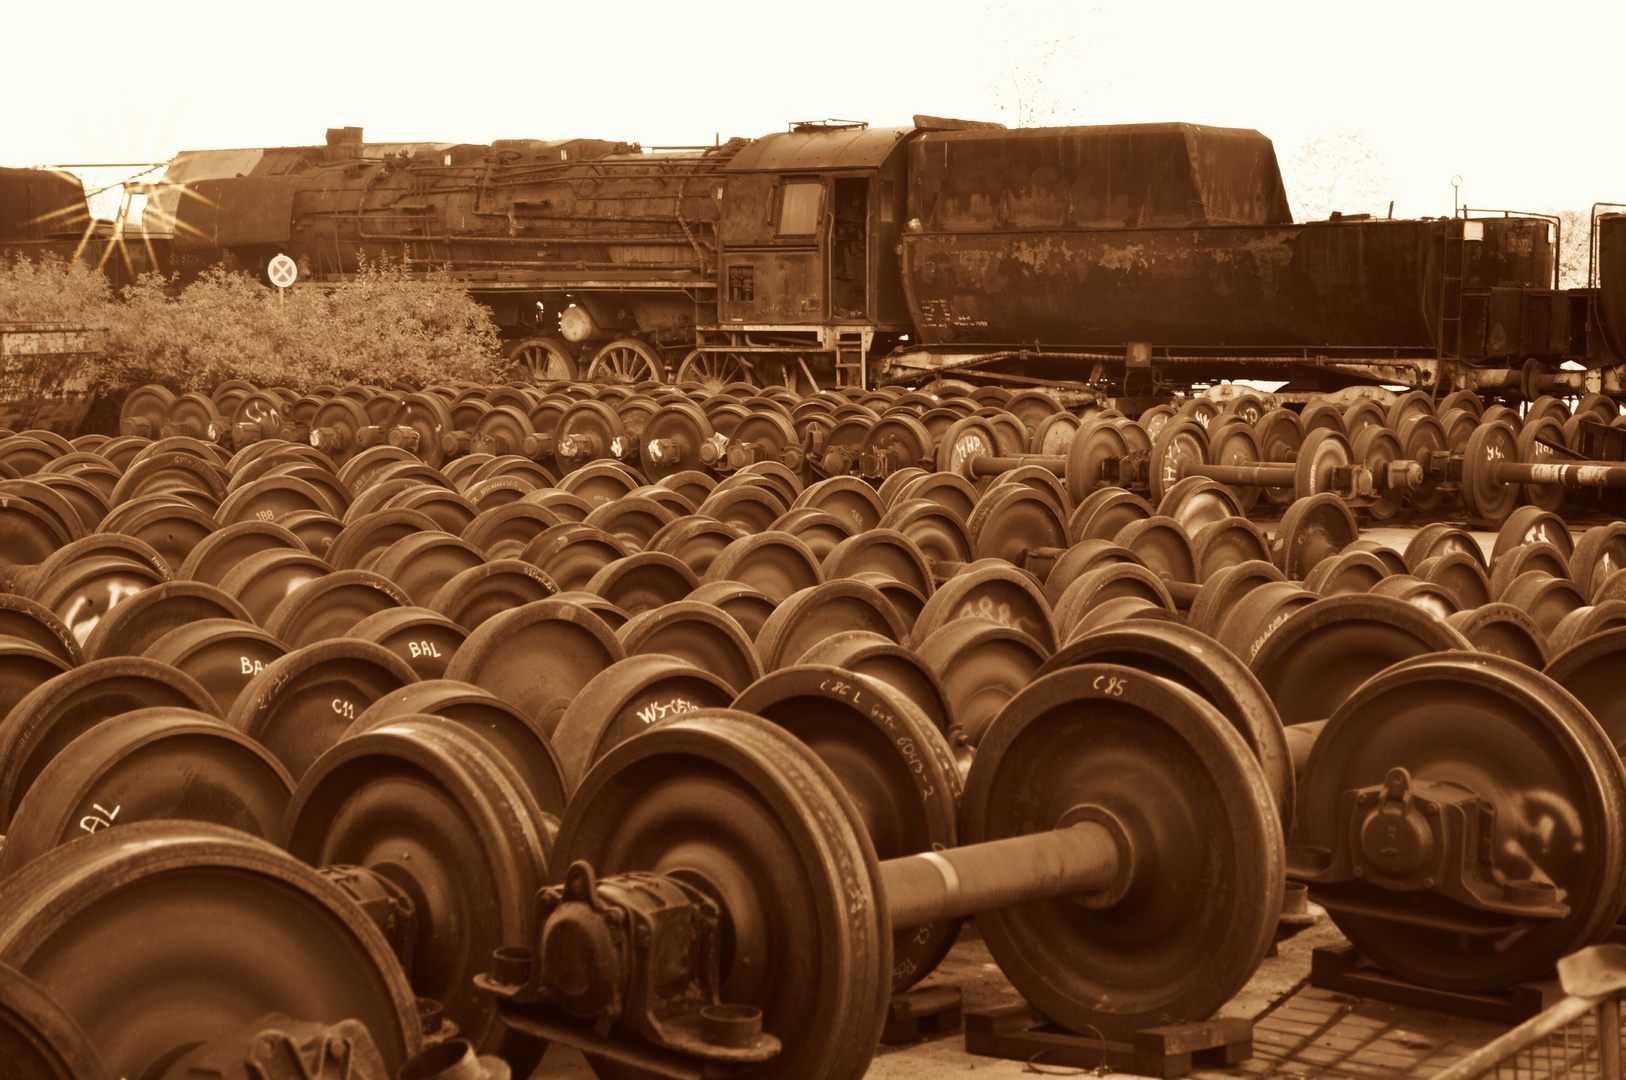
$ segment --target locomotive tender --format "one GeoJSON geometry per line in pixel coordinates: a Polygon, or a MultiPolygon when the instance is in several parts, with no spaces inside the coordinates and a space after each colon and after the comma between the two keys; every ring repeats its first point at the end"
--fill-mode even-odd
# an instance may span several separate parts
{"type": "Polygon", "coordinates": [[[755,140],[645,153],[633,145],[590,140],[367,146],[358,128],[329,129],[327,146],[184,153],[169,172],[174,266],[186,271],[221,261],[261,273],[276,254],[293,256],[305,281],[338,286],[365,260],[403,259],[412,271],[444,270],[491,309],[513,356],[552,377],[786,380],[799,385],[918,383],[946,373],[1090,386],[1113,396],[1155,395],[1232,377],[1287,380],[1287,391],[1321,392],[1360,382],[1502,394],[1594,391],[1620,396],[1626,305],[1626,226],[1613,214],[1599,220],[1600,289],[1557,290],[1553,228],[1543,217],[1353,218],[1294,224],[1271,142],[1256,131],[1171,123],[1027,130],[916,116],[913,127],[880,129],[837,121],[800,124],[755,140]]]}

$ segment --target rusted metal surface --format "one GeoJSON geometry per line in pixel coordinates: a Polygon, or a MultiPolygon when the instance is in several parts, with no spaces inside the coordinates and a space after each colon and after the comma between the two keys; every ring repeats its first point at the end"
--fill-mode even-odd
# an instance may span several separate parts
{"type": "Polygon", "coordinates": [[[0,323],[0,426],[14,430],[45,429],[70,437],[76,434],[93,400],[91,381],[93,362],[103,351],[102,329],[61,323],[0,323]]]}
{"type": "Polygon", "coordinates": [[[246,176],[237,178],[201,180],[189,186],[177,209],[174,247],[180,251],[225,248],[246,244],[286,242],[289,238],[292,206],[299,184],[298,178],[246,176]]]}
{"type": "Polygon", "coordinates": [[[912,132],[911,128],[876,128],[839,127],[834,128],[773,134],[753,141],[736,155],[727,168],[731,174],[750,171],[789,172],[880,167],[912,132]]]}
{"type": "MultiPolygon", "coordinates": [[[[733,148],[674,154],[643,154],[627,144],[590,140],[510,140],[489,145],[410,145],[388,154],[356,141],[262,152],[248,175],[192,179],[177,207],[177,243],[202,253],[232,249],[241,265],[258,267],[261,255],[285,243],[317,279],[356,272],[358,259],[406,258],[411,268],[444,267],[473,282],[564,269],[572,279],[593,271],[632,271],[668,278],[683,270],[697,281],[709,271],[720,178],[717,170],[733,148]]],[[[637,273],[621,284],[637,284],[637,273]]]]}
{"type": "Polygon", "coordinates": [[[1626,281],[1626,214],[1607,214],[1599,218],[1598,261],[1603,287],[1599,289],[1594,325],[1611,362],[1626,362],[1626,290],[1617,285],[1611,289],[1610,284],[1626,281]]]}
{"type": "Polygon", "coordinates": [[[1024,230],[1081,230],[1223,225],[1287,225],[1293,221],[1270,140],[1256,131],[1180,124],[1141,124],[1088,127],[927,133],[911,146],[910,210],[928,234],[1024,230]]]}
{"type": "MultiPolygon", "coordinates": [[[[904,275],[917,325],[924,343],[1040,344],[1123,349],[1128,342],[1149,341],[1161,347],[1249,350],[1354,346],[1434,352],[1438,345],[1444,239],[1464,226],[1460,221],[1318,222],[1299,226],[1231,226],[1202,229],[1019,230],[905,233],[904,275]]],[[[1529,225],[1499,220],[1483,224],[1487,236],[1529,225]]],[[[1521,343],[1519,334],[1502,334],[1504,354],[1521,343]]]]}
{"type": "Polygon", "coordinates": [[[0,241],[78,238],[91,223],[82,182],[72,174],[38,169],[0,168],[0,241]]]}

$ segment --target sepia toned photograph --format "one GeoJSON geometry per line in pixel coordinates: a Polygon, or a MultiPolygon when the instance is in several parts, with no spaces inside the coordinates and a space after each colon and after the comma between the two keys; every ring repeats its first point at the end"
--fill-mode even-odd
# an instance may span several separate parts
{"type": "Polygon", "coordinates": [[[0,119],[0,1080],[1012,1080],[1033,1075],[1231,1080],[1622,1080],[1626,913],[1626,139],[1616,133],[1626,6],[1594,0],[1528,5],[1064,2],[560,5],[86,4],[13,4],[0,21],[11,102],[0,119]]]}

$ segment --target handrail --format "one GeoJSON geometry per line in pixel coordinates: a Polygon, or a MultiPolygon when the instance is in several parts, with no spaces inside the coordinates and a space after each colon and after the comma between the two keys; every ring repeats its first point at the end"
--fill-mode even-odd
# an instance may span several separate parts
{"type": "Polygon", "coordinates": [[[1560,983],[1568,996],[1434,1075],[1433,1080],[1471,1080],[1490,1072],[1519,1053],[1597,1010],[1597,1062],[1602,1080],[1621,1080],[1620,994],[1626,990],[1626,945],[1601,945],[1584,949],[1562,959],[1558,965],[1560,983]]]}

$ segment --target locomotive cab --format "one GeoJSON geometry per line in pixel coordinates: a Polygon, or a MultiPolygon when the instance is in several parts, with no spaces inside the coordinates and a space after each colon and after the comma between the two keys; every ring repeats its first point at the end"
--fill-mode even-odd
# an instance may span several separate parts
{"type": "Polygon", "coordinates": [[[857,125],[798,125],[794,130],[755,141],[729,163],[720,223],[719,324],[723,328],[815,327],[835,323],[907,326],[907,315],[896,283],[896,255],[903,188],[901,146],[912,129],[871,130],[857,125]]]}
{"type": "Polygon", "coordinates": [[[834,364],[858,374],[877,337],[907,333],[911,325],[901,289],[897,255],[905,193],[903,149],[914,128],[870,129],[864,125],[832,121],[798,126],[750,143],[728,164],[719,225],[717,321],[705,329],[727,339],[730,352],[743,357],[760,351],[762,360],[799,358],[799,363],[834,364]]]}

